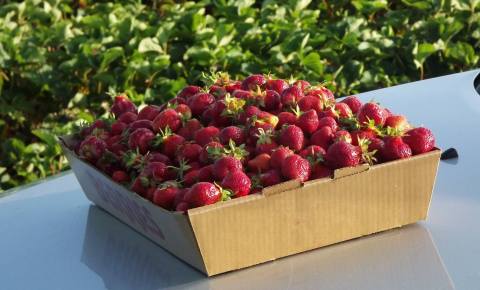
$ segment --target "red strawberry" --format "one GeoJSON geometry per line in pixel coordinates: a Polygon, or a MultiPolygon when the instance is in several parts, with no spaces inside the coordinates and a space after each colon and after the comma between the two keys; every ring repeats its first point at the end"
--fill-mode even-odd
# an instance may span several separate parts
{"type": "Polygon", "coordinates": [[[137,120],[138,115],[132,112],[127,112],[123,114],[117,120],[123,122],[127,124],[129,124],[137,120]]]}
{"type": "Polygon", "coordinates": [[[207,143],[218,140],[218,138],[220,131],[217,127],[209,126],[210,127],[206,127],[199,130],[194,134],[194,138],[195,142],[201,146],[205,146],[207,143]]]}
{"type": "Polygon", "coordinates": [[[227,174],[225,178],[222,180],[221,184],[223,188],[231,191],[233,196],[234,197],[238,197],[248,195],[250,191],[251,187],[251,181],[249,177],[242,171],[238,170],[239,171],[234,171],[227,174]]]}
{"type": "Polygon", "coordinates": [[[388,127],[395,129],[400,132],[403,132],[410,127],[410,126],[405,116],[399,115],[392,115],[387,117],[385,122],[385,126],[388,127]]]}
{"type": "Polygon", "coordinates": [[[429,129],[422,127],[418,127],[408,131],[403,138],[404,142],[408,144],[415,155],[431,151],[435,145],[435,139],[433,133],[429,129]]]}
{"type": "Polygon", "coordinates": [[[225,88],[227,92],[231,94],[232,93],[236,90],[242,89],[241,88],[241,82],[239,81],[230,81],[230,83],[224,85],[225,88]]]}
{"type": "Polygon", "coordinates": [[[195,95],[201,91],[201,88],[197,86],[189,85],[184,88],[177,94],[177,98],[180,98],[187,99],[195,95]]]}
{"type": "Polygon", "coordinates": [[[304,133],[311,134],[317,130],[319,123],[318,115],[314,109],[301,113],[296,122],[296,125],[302,129],[304,133]]]}
{"type": "Polygon", "coordinates": [[[239,90],[235,90],[232,94],[233,97],[235,98],[242,99],[249,102],[250,103],[255,101],[255,98],[253,92],[251,91],[241,89],[239,90]]]}
{"type": "Polygon", "coordinates": [[[325,156],[326,162],[330,168],[335,169],[346,167],[351,167],[356,166],[360,163],[361,155],[360,148],[349,143],[344,141],[340,141],[333,144],[329,147],[325,156]]]}
{"type": "Polygon", "coordinates": [[[283,94],[281,93],[290,86],[288,84],[285,80],[279,79],[268,79],[266,82],[265,87],[267,90],[271,90],[275,91],[279,94],[283,94]]]}
{"type": "Polygon", "coordinates": [[[166,130],[166,132],[155,139],[154,144],[155,147],[160,147],[162,153],[166,155],[171,159],[174,159],[178,148],[181,145],[185,142],[185,139],[181,136],[176,134],[172,134],[170,130],[166,130]]]}
{"type": "Polygon", "coordinates": [[[341,103],[344,103],[348,105],[351,110],[353,114],[357,114],[357,113],[362,105],[361,101],[355,96],[349,96],[342,100],[341,103]]]}
{"type": "Polygon", "coordinates": [[[125,171],[121,170],[116,170],[118,171],[114,171],[112,175],[112,179],[117,182],[120,183],[124,184],[130,182],[130,177],[125,171]]]}
{"type": "Polygon", "coordinates": [[[352,143],[352,138],[349,132],[345,130],[339,130],[334,133],[334,136],[333,141],[335,142],[344,141],[348,143],[352,143]]]}
{"type": "Polygon", "coordinates": [[[373,157],[376,159],[376,163],[378,163],[382,162],[381,154],[383,151],[384,145],[384,141],[381,139],[375,137],[373,138],[368,139],[370,142],[370,144],[368,144],[368,151],[373,153],[373,157]]]}
{"type": "Polygon", "coordinates": [[[368,129],[360,129],[362,130],[357,130],[353,131],[350,133],[352,142],[351,143],[356,146],[360,145],[359,144],[358,142],[359,140],[360,139],[371,139],[376,137],[376,135],[375,131],[368,129]]]}
{"type": "Polygon", "coordinates": [[[199,169],[198,176],[198,181],[203,181],[212,182],[214,181],[213,170],[213,164],[210,164],[199,169]]]}
{"type": "Polygon", "coordinates": [[[332,102],[336,99],[335,98],[332,92],[327,88],[323,86],[318,86],[320,87],[310,87],[308,90],[308,95],[310,95],[317,96],[320,100],[321,98],[322,102],[324,105],[332,102]]]}
{"type": "Polygon", "coordinates": [[[175,211],[179,212],[183,212],[184,214],[189,208],[190,210],[190,206],[188,202],[181,201],[180,204],[179,202],[175,208],[175,211]]]}
{"type": "Polygon", "coordinates": [[[167,102],[167,103],[160,106],[161,111],[167,107],[168,106],[175,106],[181,104],[186,104],[186,102],[185,98],[180,97],[176,97],[171,99],[167,102]]]}
{"type": "Polygon", "coordinates": [[[162,130],[166,130],[164,129],[168,126],[173,132],[176,132],[180,127],[182,123],[181,118],[177,111],[173,109],[166,109],[157,115],[157,116],[153,121],[153,127],[155,132],[159,132],[162,130]]]}
{"type": "Polygon", "coordinates": [[[179,147],[177,154],[177,158],[187,160],[185,161],[192,162],[197,161],[203,149],[200,145],[193,143],[184,143],[183,145],[179,147]]]}
{"type": "Polygon", "coordinates": [[[270,131],[266,131],[259,127],[258,132],[259,132],[257,136],[258,138],[256,142],[255,153],[256,155],[263,153],[271,154],[272,151],[278,147],[278,145],[273,139],[273,134],[271,130],[270,131]]]}
{"type": "Polygon", "coordinates": [[[296,154],[294,154],[287,157],[282,163],[282,174],[285,179],[289,180],[296,179],[302,182],[306,181],[309,179],[311,172],[311,168],[309,163],[307,160],[296,154]]]}
{"type": "Polygon", "coordinates": [[[258,155],[254,158],[249,160],[248,163],[248,169],[253,172],[264,172],[270,169],[270,164],[271,158],[269,154],[263,153],[258,155]]]}
{"type": "MultiPolygon", "coordinates": [[[[81,130],[80,135],[83,137],[85,137],[91,134],[96,129],[106,129],[107,125],[106,124],[103,120],[95,120],[90,126],[86,127],[81,130]]],[[[134,115],[136,116],[135,113],[134,115]]]]}
{"type": "Polygon", "coordinates": [[[312,109],[316,111],[318,113],[322,111],[323,107],[322,101],[317,97],[311,95],[307,95],[299,100],[298,103],[299,108],[304,112],[312,109]]]}
{"type": "Polygon", "coordinates": [[[263,88],[266,82],[266,78],[263,75],[259,74],[253,74],[255,75],[251,75],[244,79],[241,85],[242,89],[245,90],[256,90],[257,86],[263,88]]]}
{"type": "Polygon", "coordinates": [[[196,119],[190,119],[178,130],[177,134],[183,137],[188,141],[193,140],[194,136],[195,133],[203,127],[201,123],[196,119]]]}
{"type": "Polygon", "coordinates": [[[281,97],[281,101],[284,107],[292,107],[296,106],[297,102],[304,96],[303,94],[303,90],[298,86],[293,85],[283,91],[281,97]]]}
{"type": "Polygon", "coordinates": [[[235,144],[240,145],[245,143],[246,136],[245,132],[242,128],[235,126],[229,126],[224,128],[220,131],[220,133],[219,138],[221,143],[225,145],[226,144],[228,144],[230,140],[234,140],[235,144]]]}
{"type": "Polygon", "coordinates": [[[199,161],[204,164],[207,164],[214,160],[218,157],[223,153],[224,146],[220,143],[215,141],[212,141],[203,146],[202,151],[199,156],[199,161]]]}
{"type": "Polygon", "coordinates": [[[261,107],[267,111],[275,111],[280,109],[281,107],[281,98],[279,93],[273,90],[267,90],[261,95],[262,99],[262,103],[261,107]]]}
{"type": "Polygon", "coordinates": [[[243,168],[242,163],[237,159],[231,156],[225,156],[216,160],[213,166],[213,174],[216,180],[221,181],[219,180],[223,180],[228,173],[231,172],[244,169],[243,168]]]}
{"type": "Polygon", "coordinates": [[[296,80],[293,84],[293,86],[297,86],[301,88],[302,92],[303,91],[307,89],[311,86],[309,82],[304,80],[296,80]]]}
{"type": "Polygon", "coordinates": [[[128,129],[132,132],[139,128],[146,128],[153,131],[153,125],[152,121],[148,120],[136,120],[128,125],[128,129]]]}
{"type": "Polygon", "coordinates": [[[247,106],[246,105],[244,112],[239,114],[239,123],[244,124],[248,121],[246,120],[249,119],[254,116],[258,115],[261,111],[258,107],[251,105],[247,106]]]}
{"type": "Polygon", "coordinates": [[[130,101],[126,95],[119,95],[115,97],[114,102],[111,108],[111,112],[114,114],[117,119],[123,114],[127,112],[137,113],[137,109],[135,105],[130,101]]]}
{"type": "Polygon", "coordinates": [[[128,125],[126,123],[119,121],[115,121],[117,122],[112,123],[111,128],[111,134],[116,135],[120,135],[126,130],[128,125]]]}
{"type": "Polygon", "coordinates": [[[322,128],[324,126],[329,126],[332,130],[333,132],[337,131],[338,125],[338,124],[334,118],[330,117],[324,117],[320,119],[319,120],[319,124],[318,128],[322,128]]]}
{"type": "Polygon", "coordinates": [[[183,177],[183,184],[186,186],[190,186],[198,182],[199,178],[198,179],[200,169],[195,169],[186,173],[183,177]]]}
{"type": "Polygon", "coordinates": [[[138,194],[143,197],[147,196],[147,192],[150,182],[146,176],[138,175],[134,180],[130,188],[130,189],[138,194]]]}
{"type": "Polygon", "coordinates": [[[299,154],[302,158],[316,160],[319,158],[322,158],[323,160],[323,157],[326,153],[323,147],[316,145],[310,145],[301,151],[299,154]]]}
{"type": "Polygon", "coordinates": [[[260,175],[260,181],[263,187],[266,187],[275,185],[282,182],[282,178],[280,173],[277,169],[273,169],[261,174],[260,175]]]}
{"type": "Polygon", "coordinates": [[[185,104],[178,104],[173,107],[172,108],[178,113],[182,120],[187,120],[191,118],[192,117],[192,113],[190,107],[185,104]]]}
{"type": "Polygon", "coordinates": [[[282,126],[286,124],[290,125],[294,125],[297,121],[297,117],[294,113],[290,112],[280,112],[278,116],[279,120],[277,127],[284,127],[282,126]]]}
{"type": "Polygon", "coordinates": [[[130,149],[134,150],[138,148],[138,149],[141,154],[145,154],[148,150],[149,151],[152,140],[154,140],[155,136],[155,134],[150,130],[146,128],[138,128],[129,136],[128,143],[130,149]]]}
{"type": "Polygon", "coordinates": [[[153,121],[158,114],[159,114],[161,110],[159,106],[153,105],[147,105],[139,111],[137,120],[148,120],[153,121]]]}
{"type": "Polygon", "coordinates": [[[397,136],[398,137],[388,137],[384,139],[384,145],[381,154],[383,160],[388,161],[411,157],[412,151],[408,144],[403,141],[402,138],[397,136]]]}
{"type": "Polygon", "coordinates": [[[304,147],[305,143],[305,139],[304,134],[301,128],[295,125],[288,125],[288,127],[284,128],[280,133],[279,142],[281,145],[286,146],[293,150],[294,151],[299,151],[304,147]]]}
{"type": "Polygon", "coordinates": [[[158,182],[162,182],[166,179],[167,169],[168,171],[167,165],[162,162],[153,161],[148,163],[142,172],[142,175],[149,177],[158,182]]]}
{"type": "Polygon", "coordinates": [[[343,103],[336,103],[334,106],[335,110],[338,112],[339,118],[345,118],[343,119],[350,118],[354,115],[353,114],[350,108],[347,104],[343,103]]]}
{"type": "Polygon", "coordinates": [[[187,100],[187,103],[190,108],[193,115],[198,117],[202,115],[202,113],[206,110],[209,105],[215,102],[215,97],[208,93],[205,93],[201,92],[196,94],[187,100]]]}
{"type": "Polygon", "coordinates": [[[331,127],[327,126],[323,126],[325,127],[322,127],[314,133],[312,135],[310,139],[310,144],[314,145],[318,145],[327,150],[329,147],[333,142],[334,136],[334,132],[331,127]]]}
{"type": "Polygon", "coordinates": [[[315,163],[312,167],[311,179],[317,179],[331,176],[333,173],[333,171],[322,163],[315,163]]]}
{"type": "Polygon", "coordinates": [[[360,124],[365,125],[369,124],[370,120],[374,120],[372,121],[375,125],[379,126],[383,126],[385,124],[386,118],[386,113],[384,109],[377,104],[372,102],[362,105],[357,114],[358,122],[359,120],[360,124]]]}
{"type": "Polygon", "coordinates": [[[216,99],[222,98],[226,95],[227,91],[223,86],[215,85],[211,85],[209,88],[208,92],[216,98],[218,98],[216,99]]]}
{"type": "Polygon", "coordinates": [[[161,187],[156,189],[153,193],[153,200],[152,198],[153,203],[160,206],[165,209],[169,210],[173,209],[173,205],[175,198],[179,191],[178,187],[174,185],[165,185],[161,187]]]}
{"type": "Polygon", "coordinates": [[[270,164],[271,168],[281,170],[281,166],[284,160],[289,156],[294,154],[294,152],[287,147],[280,146],[275,150],[273,151],[271,155],[270,164]]]}
{"type": "Polygon", "coordinates": [[[157,152],[150,152],[146,155],[145,156],[145,162],[161,162],[167,165],[171,165],[171,161],[169,157],[161,153],[157,152]]]}
{"type": "Polygon", "coordinates": [[[211,106],[211,110],[208,117],[206,118],[204,117],[202,113],[202,116],[205,120],[210,118],[213,125],[217,127],[225,127],[231,124],[232,123],[228,109],[225,101],[217,101],[211,106]]]}
{"type": "Polygon", "coordinates": [[[191,188],[185,195],[184,199],[193,207],[198,207],[215,203],[222,199],[222,194],[219,188],[213,184],[208,182],[199,182],[194,185],[191,188]]]}
{"type": "Polygon", "coordinates": [[[338,112],[336,111],[334,106],[329,106],[325,107],[324,111],[320,112],[318,115],[319,118],[330,117],[336,120],[340,119],[338,118],[340,117],[338,112]]]}
{"type": "Polygon", "coordinates": [[[180,187],[174,199],[172,207],[174,209],[176,209],[179,204],[183,202],[184,202],[184,198],[186,193],[187,193],[189,189],[185,188],[180,189],[180,187]]]}

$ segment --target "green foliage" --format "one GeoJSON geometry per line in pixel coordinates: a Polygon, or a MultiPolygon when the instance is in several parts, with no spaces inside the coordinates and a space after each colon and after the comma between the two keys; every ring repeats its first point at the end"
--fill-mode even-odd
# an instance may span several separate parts
{"type": "Polygon", "coordinates": [[[192,2],[155,1],[94,1],[28,0],[21,2],[8,2],[0,7],[0,191],[64,170],[67,165],[53,136],[69,132],[81,120],[91,120],[92,116],[105,114],[108,90],[125,91],[137,104],[166,101],[187,83],[199,83],[203,71],[227,71],[235,77],[257,72],[272,73],[280,77],[294,76],[312,81],[333,81],[338,95],[345,95],[420,79],[475,68],[479,62],[480,30],[480,1],[455,0],[395,1],[362,0],[348,1],[283,1],[219,0],[192,2]]]}

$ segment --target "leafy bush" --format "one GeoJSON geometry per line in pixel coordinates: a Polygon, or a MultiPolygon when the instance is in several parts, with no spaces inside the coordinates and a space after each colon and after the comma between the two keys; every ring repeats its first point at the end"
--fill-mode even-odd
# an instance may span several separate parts
{"type": "Polygon", "coordinates": [[[64,170],[68,166],[53,136],[71,132],[80,120],[90,121],[93,115],[105,114],[105,103],[109,100],[108,91],[125,91],[138,104],[146,102],[162,102],[171,97],[186,83],[201,83],[201,72],[223,70],[235,76],[257,72],[272,73],[280,77],[294,76],[312,81],[331,80],[340,96],[478,67],[480,39],[480,1],[440,1],[388,1],[380,0],[330,1],[278,1],[224,0],[175,3],[171,1],[152,1],[143,5],[141,1],[115,1],[99,3],[95,1],[28,0],[21,2],[10,2],[0,7],[0,191],[64,170]]]}

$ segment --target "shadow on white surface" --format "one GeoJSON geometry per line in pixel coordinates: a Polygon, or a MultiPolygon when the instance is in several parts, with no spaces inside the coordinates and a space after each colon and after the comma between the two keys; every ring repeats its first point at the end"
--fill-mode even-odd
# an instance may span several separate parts
{"type": "Polygon", "coordinates": [[[108,289],[320,289],[433,289],[438,290],[455,288],[438,254],[433,241],[427,229],[421,224],[416,224],[292,256],[242,270],[232,272],[209,278],[176,258],[96,206],[92,205],[89,210],[81,261],[100,276],[108,289]]]}

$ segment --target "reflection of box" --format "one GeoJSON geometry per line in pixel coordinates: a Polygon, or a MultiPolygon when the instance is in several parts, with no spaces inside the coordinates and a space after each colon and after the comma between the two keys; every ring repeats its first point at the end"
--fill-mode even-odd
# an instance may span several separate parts
{"type": "Polygon", "coordinates": [[[302,184],[292,180],[263,190],[262,194],[256,194],[191,210],[185,215],[164,210],[118,184],[92,166],[81,160],[70,150],[63,146],[66,155],[85,193],[90,200],[154,241],[178,257],[209,276],[257,264],[342,241],[415,222],[426,218],[440,155],[439,150],[401,160],[368,167],[367,165],[336,170],[333,177],[310,181],[302,184]]]}

